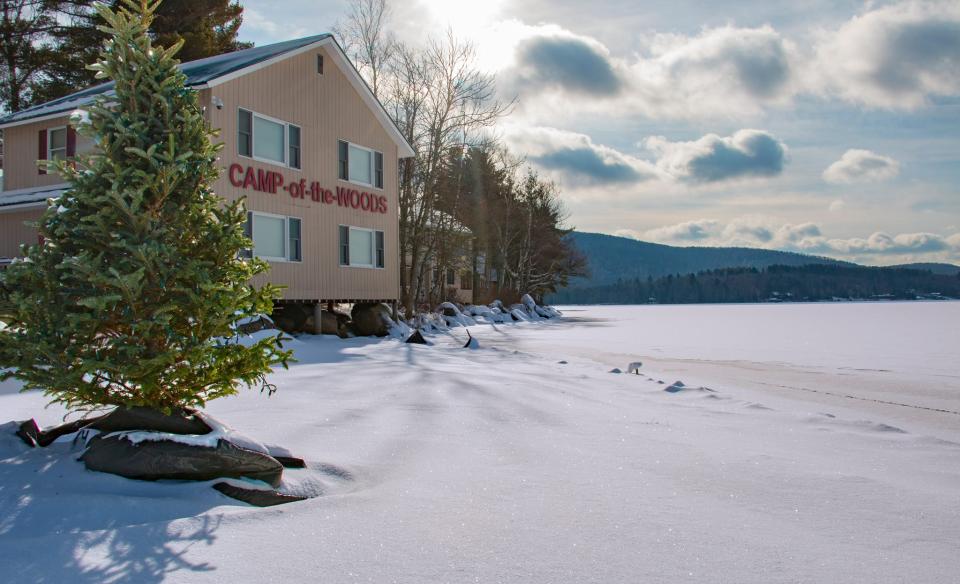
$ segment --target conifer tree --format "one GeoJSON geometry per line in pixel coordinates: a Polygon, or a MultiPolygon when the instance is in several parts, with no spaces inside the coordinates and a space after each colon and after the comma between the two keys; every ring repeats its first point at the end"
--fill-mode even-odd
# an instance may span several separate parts
{"type": "Polygon", "coordinates": [[[98,5],[108,36],[99,62],[91,66],[99,78],[114,80],[114,94],[101,97],[85,114],[72,117],[79,133],[94,138],[97,147],[89,155],[50,164],[70,182],[70,188],[47,208],[38,225],[42,243],[25,249],[26,258],[10,266],[0,278],[0,313],[9,325],[0,332],[0,378],[16,377],[71,409],[90,409],[104,405],[152,407],[166,412],[185,407],[198,407],[215,398],[235,393],[239,384],[265,384],[264,375],[276,364],[285,366],[291,354],[281,348],[281,335],[267,337],[247,347],[236,342],[232,325],[239,319],[270,312],[278,289],[270,284],[257,289],[248,281],[268,268],[261,260],[241,260],[240,251],[251,246],[243,231],[245,212],[241,201],[226,203],[210,189],[219,172],[216,163],[218,149],[194,92],[186,87],[175,57],[181,42],[165,49],[153,46],[147,32],[159,1],[126,0],[118,10],[98,5]]]}

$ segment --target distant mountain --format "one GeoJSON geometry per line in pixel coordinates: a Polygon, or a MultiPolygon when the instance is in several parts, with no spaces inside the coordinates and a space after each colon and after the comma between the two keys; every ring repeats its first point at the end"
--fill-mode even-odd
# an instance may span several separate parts
{"type": "Polygon", "coordinates": [[[772,265],[796,266],[814,264],[821,264],[853,266],[854,264],[833,259],[781,251],[736,247],[677,247],[639,241],[628,238],[595,233],[574,232],[569,236],[576,246],[587,258],[590,276],[573,280],[568,288],[583,288],[615,283],[619,280],[646,279],[678,274],[682,275],[724,268],[765,268],[772,265]]]}
{"type": "Polygon", "coordinates": [[[918,270],[929,271],[935,274],[940,275],[954,276],[960,273],[960,266],[947,263],[910,263],[893,266],[889,266],[895,268],[914,269],[918,270]]]}

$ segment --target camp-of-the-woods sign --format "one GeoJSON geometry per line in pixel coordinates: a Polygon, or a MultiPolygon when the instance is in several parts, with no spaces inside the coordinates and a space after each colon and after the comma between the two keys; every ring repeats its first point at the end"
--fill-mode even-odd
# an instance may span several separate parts
{"type": "Polygon", "coordinates": [[[229,181],[235,187],[276,194],[280,191],[288,193],[291,197],[330,205],[334,204],[359,210],[383,214],[387,213],[387,201],[385,196],[347,187],[336,186],[334,190],[323,188],[317,180],[309,182],[305,179],[288,183],[280,172],[245,166],[235,163],[230,165],[228,172],[229,181]]]}

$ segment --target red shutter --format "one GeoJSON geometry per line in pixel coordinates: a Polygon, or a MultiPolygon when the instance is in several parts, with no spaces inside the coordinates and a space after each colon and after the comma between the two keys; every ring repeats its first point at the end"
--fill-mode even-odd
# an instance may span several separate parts
{"type": "Polygon", "coordinates": [[[67,158],[76,156],[76,134],[75,129],[71,126],[67,126],[66,145],[66,154],[67,158]]]}
{"type": "MultiPolygon", "coordinates": [[[[47,129],[39,130],[39,151],[38,160],[47,160],[47,129]]],[[[46,170],[44,166],[41,165],[38,170],[38,174],[46,174],[46,170]]]]}

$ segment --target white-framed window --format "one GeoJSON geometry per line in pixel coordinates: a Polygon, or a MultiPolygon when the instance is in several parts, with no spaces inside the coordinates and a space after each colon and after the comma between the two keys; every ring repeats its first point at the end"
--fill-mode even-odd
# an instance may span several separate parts
{"type": "Polygon", "coordinates": [[[256,257],[270,261],[281,262],[297,262],[302,261],[302,223],[300,218],[258,212],[248,211],[245,235],[253,241],[253,249],[245,250],[244,257],[256,257]]]}
{"type": "Polygon", "coordinates": [[[370,187],[383,189],[383,153],[342,140],[338,144],[338,179],[370,187]]]}
{"type": "Polygon", "coordinates": [[[385,268],[384,232],[375,230],[344,225],[339,225],[339,262],[341,266],[372,268],[385,268]]]}
{"type": "Polygon", "coordinates": [[[260,161],[282,165],[297,169],[301,168],[301,128],[293,124],[239,107],[238,112],[238,154],[260,161]]]}
{"type": "Polygon", "coordinates": [[[67,126],[63,126],[48,129],[47,134],[47,160],[63,159],[67,157],[67,126]]]}

